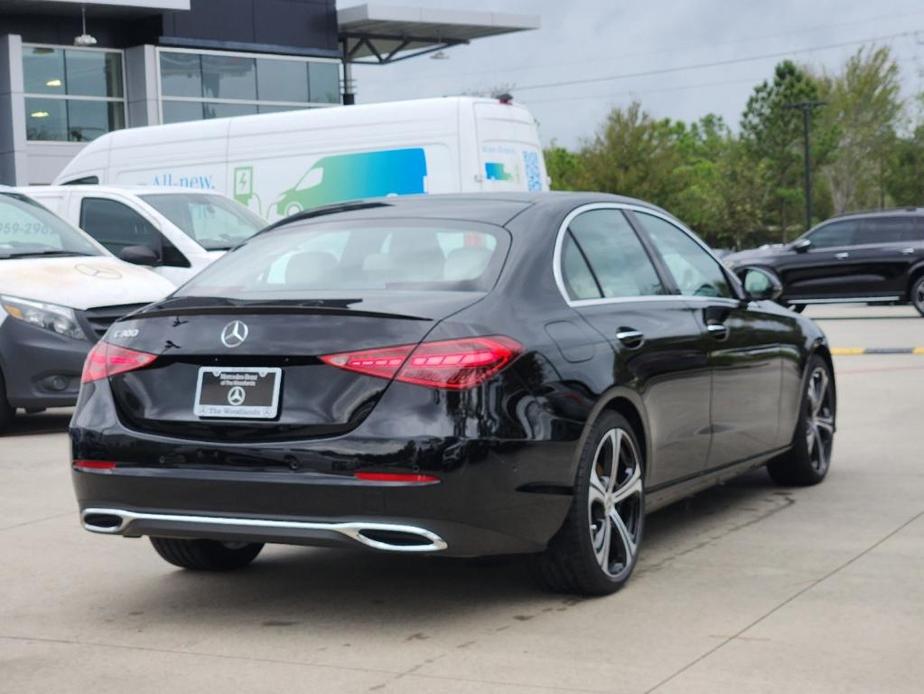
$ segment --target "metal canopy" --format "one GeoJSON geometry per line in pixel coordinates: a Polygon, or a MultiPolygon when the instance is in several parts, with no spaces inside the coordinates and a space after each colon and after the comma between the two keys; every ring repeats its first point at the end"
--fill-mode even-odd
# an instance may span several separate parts
{"type": "Polygon", "coordinates": [[[477,39],[540,28],[540,18],[536,15],[528,15],[469,11],[436,10],[371,3],[338,10],[339,37],[343,48],[344,63],[375,64],[387,64],[437,51],[477,39]]]}

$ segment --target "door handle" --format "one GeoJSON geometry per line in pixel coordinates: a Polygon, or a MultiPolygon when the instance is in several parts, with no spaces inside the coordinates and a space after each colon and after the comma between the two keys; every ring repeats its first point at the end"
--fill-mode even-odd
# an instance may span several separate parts
{"type": "Polygon", "coordinates": [[[847,252],[842,252],[840,253],[836,253],[834,256],[836,259],[841,260],[845,259],[849,257],[849,253],[847,252]]]}
{"type": "Polygon", "coordinates": [[[708,323],[706,328],[709,335],[717,339],[722,340],[728,337],[729,331],[728,327],[723,324],[717,323],[708,323]]]}
{"type": "Polygon", "coordinates": [[[916,252],[914,248],[903,248],[905,249],[901,249],[900,253],[903,255],[912,255],[916,252]]]}
{"type": "Polygon", "coordinates": [[[625,346],[630,349],[637,349],[641,347],[644,342],[644,334],[640,331],[629,329],[622,329],[616,333],[616,339],[625,346]]]}

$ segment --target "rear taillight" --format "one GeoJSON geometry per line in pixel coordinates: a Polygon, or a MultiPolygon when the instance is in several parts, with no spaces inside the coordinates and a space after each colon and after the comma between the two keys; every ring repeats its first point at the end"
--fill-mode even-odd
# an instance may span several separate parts
{"type": "Polygon", "coordinates": [[[413,345],[406,345],[320,356],[323,362],[339,368],[368,375],[436,388],[462,390],[479,385],[500,371],[522,352],[522,345],[510,338],[499,336],[490,336],[429,342],[413,345]]]}
{"type": "Polygon", "coordinates": [[[88,383],[146,367],[156,360],[156,355],[124,348],[101,340],[90,351],[85,362],[81,379],[81,383],[88,383]]]}

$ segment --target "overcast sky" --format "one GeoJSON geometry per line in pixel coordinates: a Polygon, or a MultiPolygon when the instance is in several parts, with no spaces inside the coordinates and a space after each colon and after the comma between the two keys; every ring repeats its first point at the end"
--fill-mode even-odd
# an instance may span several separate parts
{"type": "MultiPolygon", "coordinates": [[[[592,135],[610,108],[638,100],[655,116],[691,120],[711,112],[720,114],[735,128],[753,86],[771,75],[773,66],[786,56],[833,71],[868,39],[892,47],[902,69],[904,91],[909,96],[924,90],[924,4],[919,0],[777,0],[770,2],[751,0],[530,0],[460,0],[369,0],[378,4],[454,9],[464,4],[465,9],[540,15],[541,30],[481,40],[448,50],[449,60],[418,58],[388,66],[354,68],[359,103],[448,95],[504,85],[538,117],[543,140],[573,147],[592,135]],[[561,85],[574,81],[660,71],[656,74],[561,85]],[[685,70],[674,69],[724,61],[740,62],[685,70]]],[[[363,0],[338,0],[338,8],[361,4],[363,0]]]]}

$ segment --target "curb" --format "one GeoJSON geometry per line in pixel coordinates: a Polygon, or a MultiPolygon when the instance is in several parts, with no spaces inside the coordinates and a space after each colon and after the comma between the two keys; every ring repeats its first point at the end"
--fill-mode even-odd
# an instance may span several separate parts
{"type": "Polygon", "coordinates": [[[834,356],[849,356],[872,355],[924,355],[924,347],[895,347],[873,348],[850,347],[846,348],[831,348],[830,353],[834,356]]]}

